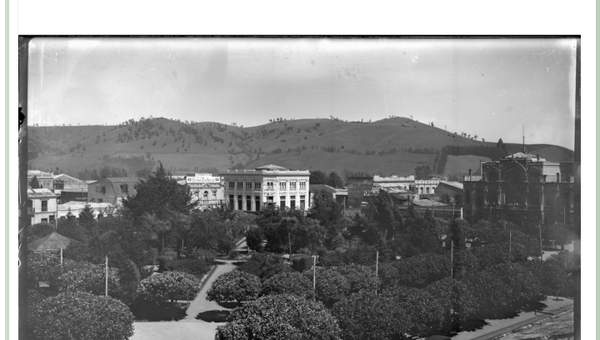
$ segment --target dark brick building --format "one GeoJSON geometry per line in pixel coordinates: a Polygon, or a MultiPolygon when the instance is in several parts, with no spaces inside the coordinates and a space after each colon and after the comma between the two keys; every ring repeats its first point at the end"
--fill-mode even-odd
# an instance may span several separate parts
{"type": "Polygon", "coordinates": [[[505,219],[518,223],[527,223],[547,225],[556,222],[574,224],[575,202],[579,198],[575,196],[574,166],[572,162],[550,162],[536,155],[519,152],[508,156],[500,160],[481,163],[480,175],[467,175],[464,180],[464,217],[472,222],[481,219],[505,219]]]}

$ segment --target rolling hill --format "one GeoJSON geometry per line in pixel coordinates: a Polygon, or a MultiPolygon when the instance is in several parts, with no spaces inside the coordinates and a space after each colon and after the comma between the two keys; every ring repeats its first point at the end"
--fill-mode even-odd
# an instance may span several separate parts
{"type": "MultiPolygon", "coordinates": [[[[131,176],[139,170],[154,167],[159,160],[171,171],[214,171],[237,167],[251,167],[268,163],[273,163],[292,168],[334,170],[340,173],[365,172],[384,175],[413,173],[415,166],[427,165],[441,173],[461,175],[482,160],[495,158],[496,144],[475,140],[406,118],[396,117],[372,122],[349,122],[336,119],[279,120],[255,127],[243,127],[210,122],[185,122],[161,118],[130,120],[122,124],[110,126],[65,126],[29,127],[28,150],[30,168],[67,172],[76,175],[85,170],[98,169],[105,166],[126,169],[131,176]]],[[[537,153],[553,161],[568,161],[574,156],[572,151],[558,146],[544,145],[527,145],[528,152],[537,153]]],[[[512,152],[520,150],[520,145],[506,143],[507,151],[512,152]]]]}

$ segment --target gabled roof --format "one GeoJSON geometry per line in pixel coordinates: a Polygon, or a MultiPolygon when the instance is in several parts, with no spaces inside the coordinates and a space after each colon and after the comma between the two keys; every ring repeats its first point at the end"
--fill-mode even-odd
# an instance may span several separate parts
{"type": "Polygon", "coordinates": [[[56,179],[60,179],[67,178],[72,180],[77,181],[84,183],[86,182],[78,178],[76,178],[70,175],[63,173],[60,174],[54,176],[55,181],[56,179]]]}
{"type": "Polygon", "coordinates": [[[57,250],[62,248],[63,249],[67,248],[70,244],[78,242],[78,241],[62,235],[56,232],[53,232],[48,235],[41,238],[33,241],[28,244],[28,249],[32,251],[57,250]]]}
{"type": "Polygon", "coordinates": [[[443,184],[457,189],[462,190],[464,189],[463,183],[455,181],[441,181],[440,184],[443,184]]]}
{"type": "Polygon", "coordinates": [[[27,176],[30,177],[37,176],[35,177],[42,178],[52,178],[53,176],[53,174],[49,172],[45,172],[40,170],[28,170],[27,172],[27,176]]]}
{"type": "Polygon", "coordinates": [[[34,189],[30,188],[27,190],[27,194],[28,198],[38,198],[57,197],[57,195],[50,190],[46,188],[40,188],[34,189]]]}
{"type": "Polygon", "coordinates": [[[272,170],[270,171],[277,170],[288,170],[287,168],[273,164],[269,164],[261,166],[260,166],[254,169],[259,170],[272,170]]]}

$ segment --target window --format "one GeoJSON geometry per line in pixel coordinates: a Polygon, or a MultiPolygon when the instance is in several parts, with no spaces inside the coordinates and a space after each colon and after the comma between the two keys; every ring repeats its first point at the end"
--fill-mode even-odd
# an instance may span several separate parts
{"type": "Polygon", "coordinates": [[[121,184],[120,187],[121,192],[127,194],[128,194],[128,185],[126,184],[121,184]]]}
{"type": "Polygon", "coordinates": [[[229,205],[231,209],[234,209],[234,195],[229,195],[229,205]]]}
{"type": "Polygon", "coordinates": [[[203,196],[206,200],[208,197],[208,191],[204,191],[203,194],[203,196]]]}
{"type": "Polygon", "coordinates": [[[260,182],[255,182],[254,184],[254,188],[255,190],[259,190],[263,187],[262,186],[260,182]]]}
{"type": "Polygon", "coordinates": [[[300,208],[301,210],[305,210],[306,206],[305,199],[305,195],[300,195],[300,208]]]}
{"type": "Polygon", "coordinates": [[[242,200],[243,196],[242,195],[238,195],[238,206],[237,204],[238,210],[243,210],[243,204],[242,200]]]}
{"type": "Polygon", "coordinates": [[[106,194],[106,187],[104,186],[103,185],[100,189],[100,191],[102,194],[106,194]]]}
{"type": "Polygon", "coordinates": [[[282,209],[286,207],[286,197],[284,196],[280,196],[280,208],[282,209]]]}
{"type": "Polygon", "coordinates": [[[260,196],[256,196],[255,199],[255,211],[260,211],[260,196]]]}
{"type": "Polygon", "coordinates": [[[296,197],[295,196],[291,196],[290,199],[290,209],[294,210],[296,208],[295,203],[296,202],[295,199],[296,197]]]}
{"type": "Polygon", "coordinates": [[[271,205],[274,201],[274,197],[272,196],[267,196],[267,203],[271,203],[271,205]]]}
{"type": "Polygon", "coordinates": [[[290,190],[296,190],[297,188],[296,182],[290,182],[290,190]]]}
{"type": "Polygon", "coordinates": [[[229,182],[229,189],[235,189],[235,182],[229,182]]]}
{"type": "Polygon", "coordinates": [[[285,191],[286,189],[286,182],[280,182],[279,185],[280,186],[279,190],[281,191],[285,191]]]}
{"type": "Polygon", "coordinates": [[[251,211],[252,209],[251,204],[252,206],[252,201],[251,196],[246,196],[246,209],[247,211],[251,211]]]}
{"type": "Polygon", "coordinates": [[[46,218],[42,218],[41,221],[41,223],[48,223],[48,219],[46,218]]]}
{"type": "Polygon", "coordinates": [[[267,189],[269,190],[273,190],[274,188],[274,183],[272,182],[267,182],[267,189]]]}
{"type": "Polygon", "coordinates": [[[237,182],[237,188],[238,190],[242,190],[243,188],[243,186],[244,182],[237,182]]]}
{"type": "Polygon", "coordinates": [[[428,186],[426,189],[426,193],[429,194],[430,193],[430,189],[428,186]]]}
{"type": "Polygon", "coordinates": [[[246,190],[252,190],[252,182],[246,182],[246,190]]]}
{"type": "Polygon", "coordinates": [[[212,192],[213,197],[216,197],[217,195],[217,190],[215,189],[213,189],[212,192]]]}
{"type": "Polygon", "coordinates": [[[41,211],[44,212],[48,211],[48,201],[46,200],[42,200],[41,203],[41,211]]]}
{"type": "Polygon", "coordinates": [[[306,182],[300,182],[300,190],[306,190],[306,182]]]}
{"type": "Polygon", "coordinates": [[[53,215],[49,215],[49,222],[51,223],[55,223],[55,216],[53,215]]]}

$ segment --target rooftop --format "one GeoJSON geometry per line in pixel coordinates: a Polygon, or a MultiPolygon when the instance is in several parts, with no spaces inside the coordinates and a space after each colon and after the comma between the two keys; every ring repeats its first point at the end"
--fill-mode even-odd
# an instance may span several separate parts
{"type": "Polygon", "coordinates": [[[542,158],[538,155],[527,153],[522,152],[518,152],[513,154],[505,156],[506,159],[525,159],[531,161],[539,161],[543,162],[547,160],[543,158],[542,158]]]}
{"type": "Polygon", "coordinates": [[[284,167],[273,164],[268,164],[266,165],[260,166],[254,169],[256,170],[260,170],[275,171],[281,171],[290,170],[284,167]]]}
{"type": "Polygon", "coordinates": [[[46,188],[40,188],[34,189],[30,188],[27,190],[27,194],[29,198],[36,198],[53,197],[57,197],[57,195],[50,190],[46,188]]]}
{"type": "Polygon", "coordinates": [[[40,170],[28,170],[27,172],[27,176],[30,177],[37,176],[35,177],[41,178],[39,177],[49,178],[53,178],[53,174],[49,172],[45,172],[40,170]]]}
{"type": "Polygon", "coordinates": [[[64,249],[68,247],[72,243],[77,241],[56,232],[53,232],[48,235],[41,238],[33,241],[28,244],[28,249],[32,251],[38,251],[53,250],[64,249]]]}

